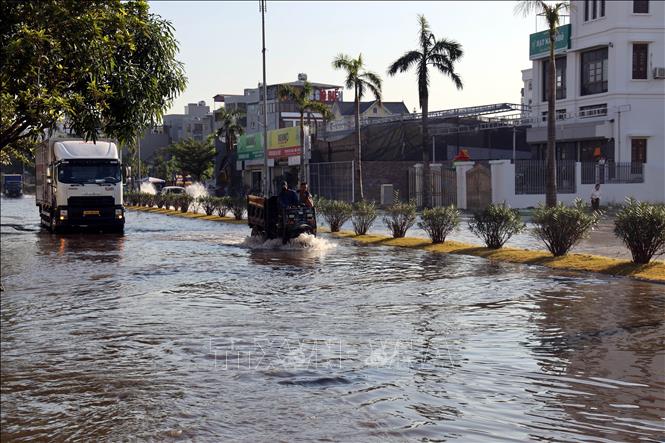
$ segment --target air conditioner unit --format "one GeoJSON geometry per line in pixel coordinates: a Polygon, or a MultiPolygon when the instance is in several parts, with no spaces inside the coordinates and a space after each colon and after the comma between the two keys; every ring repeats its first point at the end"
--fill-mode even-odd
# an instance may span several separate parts
{"type": "Polygon", "coordinates": [[[653,69],[653,75],[654,79],[665,79],[665,67],[657,67],[653,69]]]}
{"type": "Polygon", "coordinates": [[[393,203],[394,201],[394,188],[392,184],[382,184],[381,187],[381,205],[389,205],[393,203]]]}

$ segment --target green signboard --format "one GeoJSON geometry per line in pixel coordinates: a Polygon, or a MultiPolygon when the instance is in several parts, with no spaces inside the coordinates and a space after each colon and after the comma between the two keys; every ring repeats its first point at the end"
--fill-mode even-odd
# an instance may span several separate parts
{"type": "MultiPolygon", "coordinates": [[[[539,32],[530,35],[530,40],[529,57],[531,60],[549,56],[549,30],[539,32]]],[[[557,28],[557,32],[555,42],[555,53],[565,52],[570,46],[571,29],[570,24],[566,24],[557,28]]]]}
{"type": "Polygon", "coordinates": [[[238,160],[246,160],[263,159],[264,147],[262,134],[256,132],[255,134],[243,135],[238,138],[237,146],[238,154],[238,160]]]}

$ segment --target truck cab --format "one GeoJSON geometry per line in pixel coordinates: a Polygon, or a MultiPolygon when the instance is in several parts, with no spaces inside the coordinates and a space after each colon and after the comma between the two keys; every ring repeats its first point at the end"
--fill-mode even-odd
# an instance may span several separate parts
{"type": "Polygon", "coordinates": [[[93,141],[71,140],[50,140],[41,145],[36,157],[36,203],[39,208],[42,223],[54,232],[70,226],[96,227],[107,230],[123,231],[125,222],[123,200],[123,189],[122,166],[117,145],[111,141],[93,141]]]}
{"type": "Polygon", "coordinates": [[[22,174],[2,174],[2,187],[3,193],[5,197],[13,198],[17,198],[22,196],[23,192],[22,181],[22,174]]]}
{"type": "Polygon", "coordinates": [[[290,206],[286,208],[282,208],[279,204],[277,196],[267,198],[262,196],[247,195],[247,203],[248,225],[252,229],[251,236],[261,236],[267,239],[281,238],[283,245],[287,243],[289,239],[295,238],[304,233],[312,235],[316,235],[317,229],[315,208],[302,205],[290,206]]]}

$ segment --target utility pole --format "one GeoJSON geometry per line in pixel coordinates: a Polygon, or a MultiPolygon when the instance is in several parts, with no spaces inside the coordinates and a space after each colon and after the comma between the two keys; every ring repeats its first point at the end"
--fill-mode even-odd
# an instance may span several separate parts
{"type": "Polygon", "coordinates": [[[265,14],[267,10],[266,0],[259,0],[260,9],[262,21],[262,51],[263,73],[263,132],[264,154],[263,183],[263,190],[264,196],[270,196],[270,183],[268,161],[268,148],[267,125],[267,95],[266,72],[266,58],[265,35],[265,14]]]}
{"type": "Polygon", "coordinates": [[[137,181],[138,189],[140,192],[141,180],[141,164],[140,143],[140,131],[137,131],[137,159],[138,183],[137,181]]]}

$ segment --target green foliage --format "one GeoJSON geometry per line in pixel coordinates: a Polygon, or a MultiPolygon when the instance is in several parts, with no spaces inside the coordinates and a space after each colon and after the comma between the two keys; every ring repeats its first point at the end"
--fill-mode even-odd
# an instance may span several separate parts
{"type": "Polygon", "coordinates": [[[156,196],[155,194],[154,201],[155,205],[159,208],[163,208],[165,204],[165,199],[163,194],[157,194],[156,196]]]}
{"type": "Polygon", "coordinates": [[[391,231],[394,238],[401,238],[405,236],[408,229],[410,229],[414,224],[416,220],[416,201],[402,202],[396,197],[393,203],[386,209],[386,213],[383,218],[383,221],[390,231],[391,231]]]}
{"type": "Polygon", "coordinates": [[[187,213],[190,207],[194,202],[194,197],[185,193],[180,194],[176,194],[175,204],[182,213],[187,213]]]}
{"type": "Polygon", "coordinates": [[[219,199],[218,197],[206,195],[207,196],[202,196],[197,198],[196,200],[198,204],[208,216],[212,215],[219,206],[219,199]]]}
{"type": "Polygon", "coordinates": [[[453,205],[443,207],[438,207],[424,210],[421,216],[421,220],[417,225],[426,232],[432,240],[433,243],[443,243],[448,235],[454,230],[458,228],[460,221],[460,215],[459,210],[453,205]]]}
{"type": "Polygon", "coordinates": [[[185,89],[186,81],[183,65],[175,59],[178,46],[170,23],[149,12],[149,6],[146,0],[67,0],[45,0],[37,2],[9,1],[0,3],[1,26],[0,31],[0,104],[1,110],[0,153],[22,151],[17,142],[24,139],[33,141],[47,129],[52,129],[64,116],[74,133],[93,140],[101,134],[128,145],[140,130],[159,121],[175,96],[185,89]]]}
{"type": "Polygon", "coordinates": [[[247,200],[246,196],[242,195],[235,197],[231,198],[231,203],[230,210],[236,220],[242,220],[247,204],[247,200]]]}
{"type": "Polygon", "coordinates": [[[352,222],[356,235],[365,235],[374,223],[378,215],[376,205],[375,203],[363,200],[353,205],[353,209],[352,222]]]}
{"type": "Polygon", "coordinates": [[[165,209],[169,209],[173,208],[175,210],[179,209],[178,208],[178,201],[177,199],[178,195],[176,194],[169,194],[171,193],[167,194],[162,195],[162,196],[164,203],[164,207],[165,209]]]}
{"type": "Polygon", "coordinates": [[[660,255],[665,253],[665,204],[651,204],[647,202],[640,202],[631,198],[626,200],[626,205],[618,213],[615,219],[615,233],[626,245],[630,249],[634,262],[640,264],[648,263],[654,255],[660,255]]]}
{"type": "Polygon", "coordinates": [[[168,152],[174,157],[172,159],[178,171],[185,175],[191,175],[194,181],[201,181],[210,178],[216,154],[213,144],[208,140],[204,141],[200,141],[192,139],[186,139],[172,145],[168,148],[168,152]]]}
{"type": "Polygon", "coordinates": [[[548,250],[555,256],[565,255],[571,248],[588,235],[589,233],[598,223],[601,213],[597,211],[589,211],[588,206],[580,199],[576,199],[573,205],[569,207],[560,202],[552,207],[539,206],[534,212],[532,221],[536,225],[532,233],[544,242],[548,250]]]}
{"type": "Polygon", "coordinates": [[[343,224],[351,218],[353,211],[351,204],[343,201],[331,200],[320,198],[317,204],[317,211],[329,225],[332,232],[338,232],[343,224]]]}
{"type": "Polygon", "coordinates": [[[220,217],[225,217],[227,213],[231,211],[233,206],[233,198],[229,196],[218,197],[216,209],[217,213],[220,217]]]}
{"type": "Polygon", "coordinates": [[[501,248],[513,235],[523,231],[527,227],[522,221],[519,212],[506,206],[505,204],[491,204],[482,211],[475,213],[468,226],[471,232],[483,240],[488,248],[495,249],[501,248]]]}

